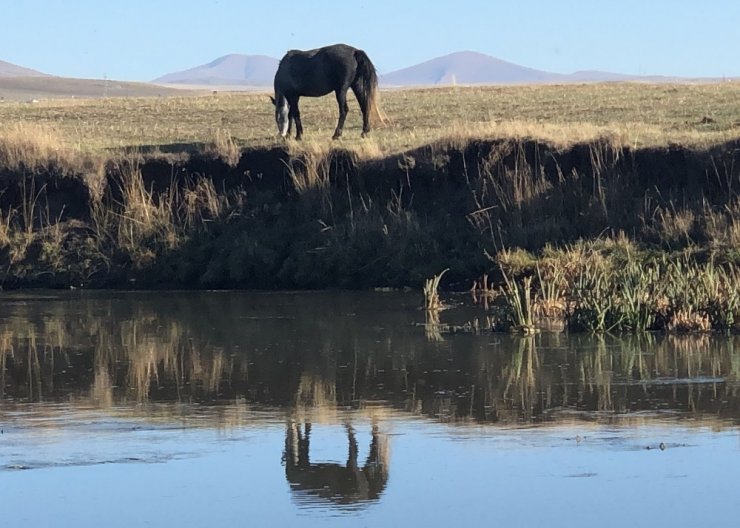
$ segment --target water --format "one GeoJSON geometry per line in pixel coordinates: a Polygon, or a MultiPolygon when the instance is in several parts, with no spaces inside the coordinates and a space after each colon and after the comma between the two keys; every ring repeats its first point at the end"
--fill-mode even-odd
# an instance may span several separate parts
{"type": "Polygon", "coordinates": [[[3,526],[209,526],[222,524],[292,526],[504,525],[515,526],[684,526],[732,524],[740,511],[735,485],[740,468],[740,337],[697,336],[589,337],[551,333],[526,339],[474,331],[485,326],[485,313],[462,297],[448,300],[454,306],[430,324],[419,307],[419,294],[381,293],[125,293],[3,293],[0,309],[0,488],[3,526]]]}

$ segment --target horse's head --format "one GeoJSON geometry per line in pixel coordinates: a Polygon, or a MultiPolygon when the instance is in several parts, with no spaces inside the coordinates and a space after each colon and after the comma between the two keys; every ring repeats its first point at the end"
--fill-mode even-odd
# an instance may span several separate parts
{"type": "Polygon", "coordinates": [[[289,106],[286,98],[281,94],[276,94],[276,97],[269,97],[275,107],[275,118],[279,133],[284,139],[289,131],[289,106]]]}

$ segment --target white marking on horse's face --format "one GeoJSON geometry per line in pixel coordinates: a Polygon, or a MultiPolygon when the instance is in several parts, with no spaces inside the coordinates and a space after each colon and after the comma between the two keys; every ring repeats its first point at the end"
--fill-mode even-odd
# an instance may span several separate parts
{"type": "Polygon", "coordinates": [[[275,116],[279,134],[283,137],[287,136],[289,125],[289,108],[287,100],[284,98],[277,100],[279,101],[276,105],[275,116]]]}

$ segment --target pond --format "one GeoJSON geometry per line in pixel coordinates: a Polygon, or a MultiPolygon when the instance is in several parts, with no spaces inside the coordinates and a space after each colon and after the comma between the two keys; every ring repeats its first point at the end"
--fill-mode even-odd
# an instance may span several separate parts
{"type": "Polygon", "coordinates": [[[433,321],[426,320],[419,293],[379,292],[254,293],[246,292],[33,292],[3,293],[0,305],[0,482],[4,526],[211,526],[215,524],[293,526],[501,525],[506,526],[659,526],[732,525],[740,512],[736,483],[740,466],[740,337],[715,335],[602,337],[546,333],[524,338],[485,332],[485,312],[462,296],[445,299],[450,306],[433,321]]]}

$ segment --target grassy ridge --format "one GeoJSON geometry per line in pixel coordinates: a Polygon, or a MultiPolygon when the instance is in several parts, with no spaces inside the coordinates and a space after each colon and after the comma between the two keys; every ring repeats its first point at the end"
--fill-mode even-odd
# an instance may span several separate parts
{"type": "MultiPolygon", "coordinates": [[[[302,148],[338,146],[355,150],[367,156],[388,155],[444,139],[528,137],[565,145],[592,140],[598,137],[609,137],[618,144],[639,147],[676,143],[704,146],[740,137],[740,83],[727,82],[719,84],[651,84],[629,83],[500,87],[463,87],[386,91],[381,92],[381,104],[392,123],[364,142],[359,139],[361,121],[356,101],[350,97],[351,107],[344,138],[336,144],[328,141],[336,124],[337,108],[333,97],[302,98],[302,118],[307,131],[302,148]]],[[[207,96],[52,100],[30,103],[0,102],[0,139],[8,128],[20,123],[44,127],[58,138],[59,149],[108,155],[112,149],[136,147],[159,147],[170,151],[184,145],[210,145],[228,138],[241,148],[275,145],[277,140],[272,107],[266,94],[242,93],[215,93],[207,96]]]]}

